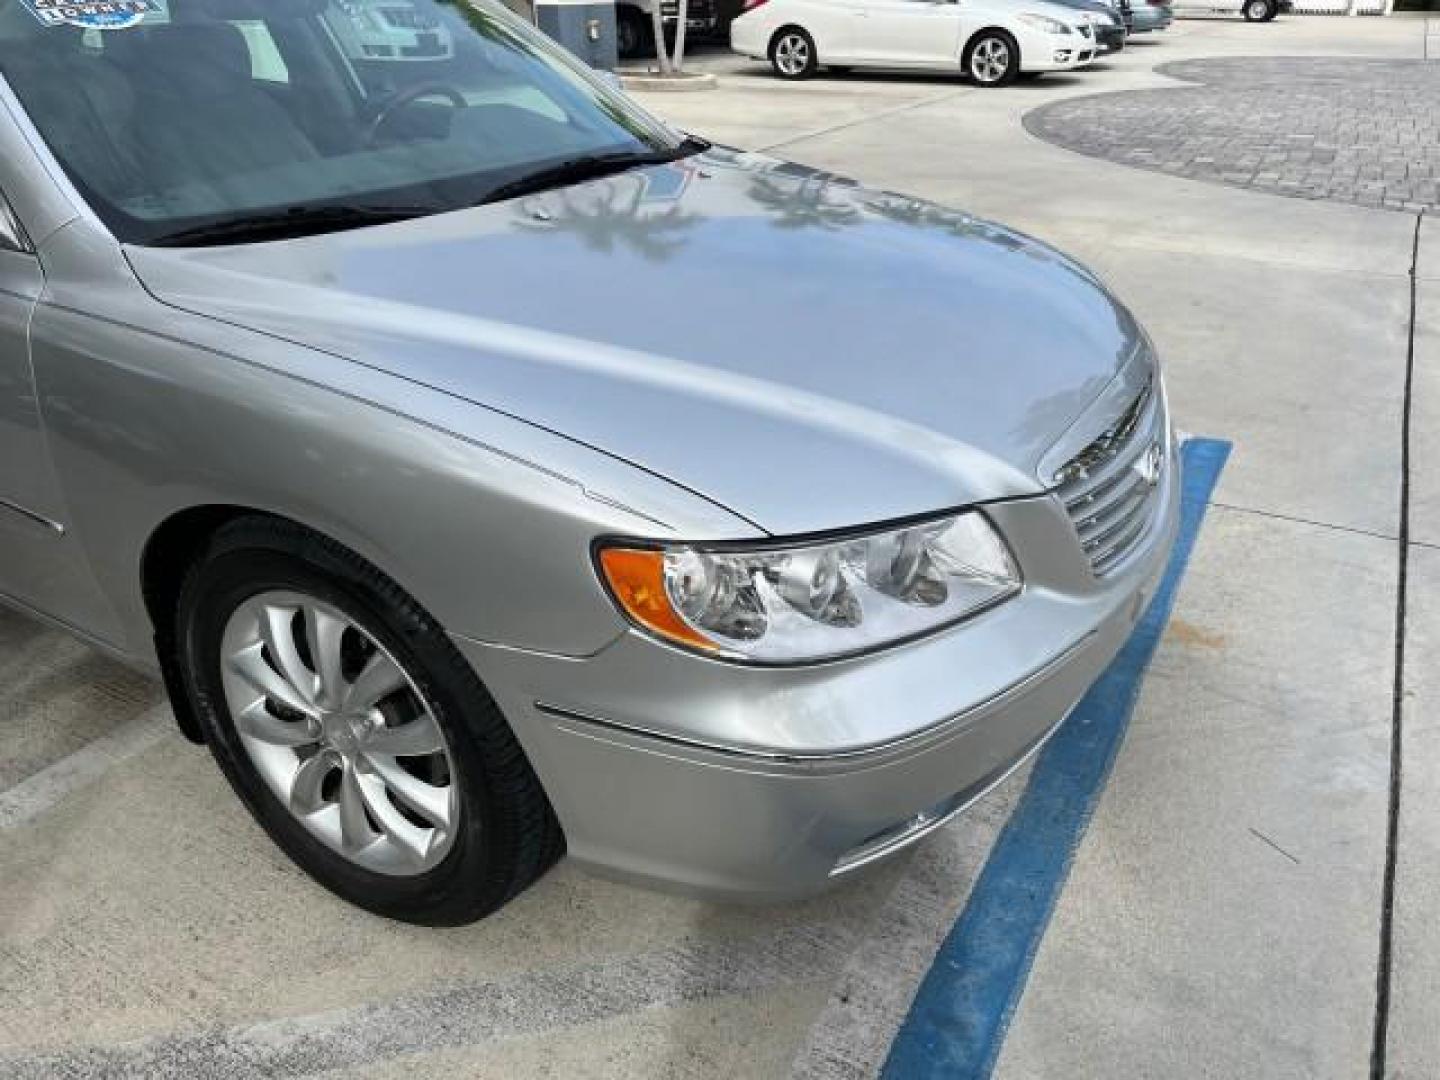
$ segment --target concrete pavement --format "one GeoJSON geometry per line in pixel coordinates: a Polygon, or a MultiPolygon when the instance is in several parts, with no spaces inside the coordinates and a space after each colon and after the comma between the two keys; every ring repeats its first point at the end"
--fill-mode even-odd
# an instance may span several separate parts
{"type": "Polygon", "coordinates": [[[1440,789],[1440,680],[1432,659],[1440,642],[1440,504],[1436,498],[1436,425],[1440,425],[1440,233],[1429,219],[1421,231],[1412,423],[1411,512],[1405,631],[1406,676],[1403,687],[1403,783],[1398,822],[1390,1026],[1392,1076],[1412,1080],[1434,1075],[1440,1058],[1440,1031],[1435,1022],[1435,1002],[1440,996],[1440,877],[1440,789]]]}
{"type": "MultiPolygon", "coordinates": [[[[715,93],[652,96],[645,103],[695,131],[969,209],[1040,236],[1092,265],[1136,311],[1162,350],[1178,419],[1186,429],[1233,440],[1236,447],[1112,778],[1047,933],[998,1066],[1001,1077],[1359,1076],[1369,1069],[1388,833],[1406,368],[1415,216],[1204,184],[1080,156],[1027,135],[1020,120],[1033,107],[1081,94],[1174,85],[1152,66],[1184,58],[1268,54],[1421,57],[1423,21],[1290,19],[1259,28],[1236,22],[1182,23],[1089,72],[986,93],[950,80],[861,75],[780,85],[759,66],[716,54],[698,62],[723,74],[715,93]]],[[[195,1076],[306,1070],[369,1076],[687,1076],[872,1075],[939,940],[959,909],[1023,777],[914,854],[832,897],[781,909],[726,909],[595,881],[564,865],[495,919],[455,932],[397,927],[344,907],[291,868],[244,815],[205,755],[167,734],[149,745],[126,736],[111,747],[113,763],[64,780],[63,762],[157,707],[157,689],[34,625],[0,614],[0,797],[49,768],[63,795],[0,833],[0,1074],[102,1071],[195,1076]]],[[[1412,451],[1405,725],[1388,1055],[1395,1077],[1440,1074],[1432,1003],[1440,983],[1437,742],[1428,644],[1440,639],[1440,470],[1423,467],[1440,455],[1440,225],[1422,228],[1412,451]]]]}

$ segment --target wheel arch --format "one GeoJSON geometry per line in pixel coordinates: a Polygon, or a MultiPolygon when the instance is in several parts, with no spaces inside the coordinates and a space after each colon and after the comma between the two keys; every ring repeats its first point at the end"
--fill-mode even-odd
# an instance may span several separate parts
{"type": "Polygon", "coordinates": [[[153,631],[156,657],[178,726],[186,738],[196,743],[204,742],[201,727],[189,705],[181,680],[174,640],[174,617],[187,572],[213,535],[230,522],[246,517],[260,517],[290,521],[282,516],[251,506],[218,503],[192,506],[172,513],[152,530],[142,549],[139,569],[141,596],[153,631]]]}
{"type": "Polygon", "coordinates": [[[617,22],[627,19],[634,19],[645,25],[650,25],[652,15],[632,0],[616,0],[615,9],[617,22]]]}
{"type": "Polygon", "coordinates": [[[1010,43],[1015,52],[1017,59],[1017,71],[1023,63],[1024,54],[1018,39],[1013,31],[1000,24],[987,24],[975,30],[963,43],[960,54],[961,64],[967,75],[971,51],[978,40],[988,33],[995,33],[1004,36],[1010,43]]]}
{"type": "Polygon", "coordinates": [[[820,44],[814,33],[799,22],[791,21],[785,23],[778,27],[770,34],[766,47],[766,58],[773,58],[775,48],[781,36],[790,31],[797,31],[806,35],[814,45],[818,63],[820,52],[820,44]]]}

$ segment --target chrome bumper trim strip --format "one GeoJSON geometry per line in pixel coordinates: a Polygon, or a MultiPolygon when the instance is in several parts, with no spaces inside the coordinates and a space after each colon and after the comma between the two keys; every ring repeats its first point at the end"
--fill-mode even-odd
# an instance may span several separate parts
{"type": "Polygon", "coordinates": [[[884,755],[888,752],[933,738],[943,737],[946,728],[961,726],[976,715],[990,710],[1023,693],[1067,663],[1090,643],[1098,631],[1093,630],[1061,653],[1033,672],[988,698],[960,712],[919,730],[887,741],[851,749],[832,751],[774,751],[730,745],[663,732],[644,726],[599,716],[583,711],[538,700],[533,703],[537,711],[552,717],[610,729],[672,745],[770,763],[791,764],[807,764],[848,761],[884,755]]]}

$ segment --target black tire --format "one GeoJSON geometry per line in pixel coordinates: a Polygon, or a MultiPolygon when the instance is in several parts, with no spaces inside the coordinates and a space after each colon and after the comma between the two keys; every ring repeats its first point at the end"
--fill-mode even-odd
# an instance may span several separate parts
{"type": "Polygon", "coordinates": [[[985,29],[974,35],[966,46],[962,60],[964,72],[977,86],[990,88],[1008,85],[1020,75],[1021,56],[1018,42],[1005,30],[985,29]],[[982,66],[976,58],[996,56],[1003,52],[1004,60],[998,75],[991,75],[994,66],[987,62],[982,66]]]}
{"type": "Polygon", "coordinates": [[[635,8],[626,6],[619,9],[617,16],[617,46],[620,57],[627,59],[638,59],[656,56],[653,27],[652,22],[635,8]]]}
{"type": "Polygon", "coordinates": [[[795,26],[787,26],[777,31],[770,42],[769,58],[777,77],[794,81],[812,78],[820,66],[813,38],[802,28],[795,26]]]}
{"type": "Polygon", "coordinates": [[[1278,5],[1275,0],[1245,0],[1242,12],[1246,21],[1255,22],[1267,22],[1272,20],[1278,12],[1278,5]]]}
{"type": "Polygon", "coordinates": [[[437,623],[392,580],[343,545],[289,522],[264,517],[245,517],[220,528],[188,571],[176,612],[177,653],[185,689],[216,762],[253,816],[285,853],[319,883],[355,905],[391,919],[431,926],[464,925],[486,916],[523,891],[564,853],[563,835],[539,781],[495,702],[437,623]],[[230,615],[247,599],[271,588],[303,592],[343,611],[386,649],[410,677],[444,732],[455,767],[462,818],[445,858],[426,872],[404,877],[382,874],[357,865],[319,841],[291,814],[258,773],[235,730],[221,681],[221,638],[230,615]]]}

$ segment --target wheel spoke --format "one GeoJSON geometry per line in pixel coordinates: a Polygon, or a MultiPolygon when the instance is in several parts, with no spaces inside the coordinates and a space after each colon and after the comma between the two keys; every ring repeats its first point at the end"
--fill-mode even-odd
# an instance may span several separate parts
{"type": "Polygon", "coordinates": [[[375,706],[386,697],[405,686],[405,677],[397,665],[384,653],[377,650],[344,696],[342,708],[349,712],[360,712],[375,706]]]}
{"type": "Polygon", "coordinates": [[[365,813],[365,799],[353,767],[347,766],[343,768],[338,798],[342,845],[349,852],[357,852],[372,843],[376,836],[365,813]]]}
{"type": "Polygon", "coordinates": [[[367,756],[366,760],[384,786],[410,809],[424,818],[438,829],[449,829],[451,820],[451,788],[432,785],[412,775],[392,760],[377,754],[367,756]]]}
{"type": "Polygon", "coordinates": [[[357,784],[366,806],[389,840],[416,860],[423,860],[427,853],[434,834],[410,822],[390,800],[386,792],[387,784],[375,775],[356,775],[357,784]]]}
{"type": "Polygon", "coordinates": [[[348,623],[314,604],[305,606],[304,614],[310,651],[319,682],[318,696],[320,700],[332,706],[336,705],[345,695],[345,681],[342,674],[342,639],[348,623]]]}
{"type": "Polygon", "coordinates": [[[232,669],[266,697],[296,711],[310,715],[315,713],[315,706],[267,663],[262,653],[263,644],[258,642],[231,656],[232,669]]]}
{"type": "MultiPolygon", "coordinates": [[[[278,587],[250,596],[232,611],[223,633],[220,652],[226,709],[235,735],[271,793],[301,827],[347,862],[379,874],[413,877],[437,865],[453,845],[464,813],[449,743],[436,715],[426,704],[403,660],[391,657],[371,630],[319,597],[302,590],[278,587]]],[[[799,72],[809,67],[812,48],[800,55],[799,72]]]]}
{"type": "Polygon", "coordinates": [[[292,626],[297,609],[268,604],[263,610],[259,621],[261,636],[271,660],[278,668],[278,672],[305,701],[314,703],[315,698],[315,676],[299,657],[292,626]]]}
{"type": "Polygon", "coordinates": [[[271,745],[293,748],[311,745],[318,741],[318,734],[311,725],[310,720],[286,720],[275,717],[265,707],[265,702],[260,700],[234,717],[239,733],[271,745]]]}
{"type": "Polygon", "coordinates": [[[445,744],[437,722],[428,712],[411,721],[395,727],[383,727],[375,729],[367,739],[366,749],[375,753],[392,756],[423,756],[443,752],[445,744]]]}
{"type": "Polygon", "coordinates": [[[337,766],[337,761],[327,752],[322,751],[304,760],[299,766],[292,779],[289,804],[293,812],[302,816],[314,813],[326,805],[323,796],[324,782],[337,766]]]}

